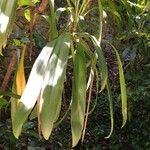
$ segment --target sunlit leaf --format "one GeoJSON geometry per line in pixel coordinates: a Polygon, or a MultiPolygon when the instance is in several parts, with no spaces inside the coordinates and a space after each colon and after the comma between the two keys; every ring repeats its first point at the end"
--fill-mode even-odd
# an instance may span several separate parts
{"type": "Polygon", "coordinates": [[[23,47],[25,48],[23,48],[21,57],[20,62],[17,69],[16,78],[16,90],[18,95],[22,95],[24,89],[26,84],[25,76],[24,69],[24,64],[25,54],[26,46],[23,47]]]}
{"type": "Polygon", "coordinates": [[[20,135],[23,123],[24,123],[31,111],[34,106],[39,95],[40,91],[42,87],[43,78],[45,71],[46,66],[53,49],[55,45],[55,41],[51,41],[53,42],[47,44],[43,49],[36,60],[31,71],[27,84],[21,98],[19,103],[16,109],[16,111],[13,117],[12,124],[13,128],[13,132],[16,138],[20,135]]]}
{"type": "Polygon", "coordinates": [[[17,0],[5,1],[7,0],[1,0],[0,3],[0,53],[2,52],[1,49],[5,47],[7,39],[12,30],[14,21],[15,19],[15,15],[17,4],[17,0]]]}
{"type": "Polygon", "coordinates": [[[24,12],[25,17],[30,23],[31,19],[31,13],[29,9],[26,9],[24,12]]]}
{"type": "Polygon", "coordinates": [[[41,126],[41,130],[44,137],[44,138],[48,140],[49,137],[53,128],[54,124],[58,118],[60,112],[61,106],[62,93],[64,84],[65,73],[66,71],[66,66],[68,58],[70,45],[71,41],[71,37],[69,33],[64,33],[60,36],[59,36],[55,47],[48,62],[48,64],[45,70],[44,81],[42,87],[40,103],[40,112],[41,126]]]}
{"type": "Polygon", "coordinates": [[[38,2],[40,2],[40,0],[18,0],[18,5],[21,6],[33,6],[38,2]]]}

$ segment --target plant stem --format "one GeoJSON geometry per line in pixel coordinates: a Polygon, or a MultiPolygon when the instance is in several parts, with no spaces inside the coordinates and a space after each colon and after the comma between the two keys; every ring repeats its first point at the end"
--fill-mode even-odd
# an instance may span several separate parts
{"type": "Polygon", "coordinates": [[[85,134],[87,123],[88,117],[90,106],[91,99],[92,91],[93,84],[94,80],[94,72],[95,71],[91,70],[91,81],[89,89],[88,101],[86,113],[84,125],[81,139],[81,140],[82,145],[84,140],[85,134]]]}
{"type": "Polygon", "coordinates": [[[55,39],[58,35],[58,33],[56,25],[56,21],[55,18],[56,20],[54,9],[54,0],[49,0],[50,10],[50,21],[51,31],[50,29],[51,32],[49,38],[49,40],[51,40],[55,39]]]}
{"type": "Polygon", "coordinates": [[[102,5],[101,0],[98,0],[99,14],[99,22],[100,20],[99,29],[99,34],[98,41],[99,45],[100,45],[102,37],[102,33],[103,19],[103,9],[102,5]]]}

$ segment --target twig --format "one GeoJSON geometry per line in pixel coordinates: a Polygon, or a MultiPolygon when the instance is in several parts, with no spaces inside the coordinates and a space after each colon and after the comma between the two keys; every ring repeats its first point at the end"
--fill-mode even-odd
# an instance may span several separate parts
{"type": "Polygon", "coordinates": [[[0,89],[1,91],[5,91],[9,82],[11,75],[14,70],[14,66],[16,65],[17,57],[16,51],[14,50],[13,49],[10,61],[8,66],[7,71],[5,75],[0,89]]]}

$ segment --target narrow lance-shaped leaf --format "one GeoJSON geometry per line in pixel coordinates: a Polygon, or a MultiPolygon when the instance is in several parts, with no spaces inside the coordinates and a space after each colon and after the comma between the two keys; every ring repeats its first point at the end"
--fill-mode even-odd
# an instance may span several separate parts
{"type": "Polygon", "coordinates": [[[64,84],[65,73],[66,71],[66,66],[68,58],[70,45],[71,41],[71,37],[69,33],[63,33],[63,34],[59,36],[55,47],[51,56],[48,62],[48,64],[45,71],[44,80],[42,87],[40,103],[40,112],[41,126],[41,130],[43,135],[46,140],[48,140],[54,125],[54,124],[58,118],[60,112],[61,106],[62,93],[64,84]]]}
{"type": "Polygon", "coordinates": [[[121,90],[121,94],[122,108],[122,112],[123,120],[122,127],[126,124],[127,118],[127,100],[126,87],[124,75],[122,64],[119,54],[117,50],[112,44],[107,41],[106,41],[114,50],[116,55],[119,71],[119,77],[121,90]]]}
{"type": "Polygon", "coordinates": [[[99,44],[95,37],[90,35],[90,37],[95,47],[97,55],[98,55],[98,65],[101,72],[100,71],[101,75],[100,73],[101,77],[101,92],[105,87],[107,82],[108,76],[108,70],[106,61],[103,53],[102,49],[99,44]]]}
{"type": "MultiPolygon", "coordinates": [[[[17,68],[16,74],[14,79],[13,88],[12,87],[13,92],[14,92],[18,95],[22,95],[24,89],[26,84],[24,69],[24,61],[26,46],[24,46],[22,52],[21,58],[17,68]]],[[[16,113],[17,104],[18,106],[19,99],[13,98],[12,96],[11,101],[11,114],[12,122],[13,122],[15,111],[16,113]]]]}
{"type": "Polygon", "coordinates": [[[84,52],[84,47],[79,43],[77,43],[77,48],[75,56],[74,65],[73,76],[74,74],[73,83],[72,103],[71,110],[71,120],[72,138],[72,145],[73,147],[76,146],[79,141],[81,137],[84,124],[85,113],[86,103],[86,64],[84,52]]]}
{"type": "Polygon", "coordinates": [[[16,87],[17,93],[18,95],[22,95],[24,89],[26,84],[25,76],[24,69],[24,60],[26,47],[25,45],[24,48],[23,48],[21,57],[20,62],[18,66],[16,77],[16,87]]]}
{"type": "Polygon", "coordinates": [[[114,126],[114,122],[113,111],[113,106],[112,95],[110,85],[109,80],[108,78],[106,86],[108,95],[109,103],[110,116],[111,122],[111,127],[109,135],[106,137],[104,138],[109,138],[112,134],[114,126]]]}
{"type": "Polygon", "coordinates": [[[43,49],[36,60],[31,71],[27,84],[21,98],[19,103],[16,109],[16,111],[13,117],[12,124],[13,128],[13,132],[16,138],[20,135],[22,127],[24,123],[31,111],[34,106],[39,95],[40,91],[42,87],[43,78],[47,64],[49,58],[55,45],[55,41],[51,41],[53,42],[47,44],[43,49]]]}
{"type": "Polygon", "coordinates": [[[122,110],[123,120],[122,127],[126,124],[127,118],[127,99],[126,88],[124,75],[123,71],[122,64],[118,51],[114,48],[116,55],[119,68],[119,76],[120,80],[121,92],[122,106],[122,110]]]}
{"type": "Polygon", "coordinates": [[[105,87],[107,82],[108,76],[108,70],[106,61],[101,47],[98,41],[95,36],[92,36],[92,35],[88,33],[83,33],[85,34],[80,34],[81,37],[90,38],[95,48],[98,58],[98,65],[100,70],[101,84],[101,91],[104,90],[105,87]]]}

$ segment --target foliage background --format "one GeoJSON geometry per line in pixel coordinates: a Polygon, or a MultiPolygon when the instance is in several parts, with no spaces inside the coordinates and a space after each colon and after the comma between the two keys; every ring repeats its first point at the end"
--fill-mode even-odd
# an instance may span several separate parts
{"type": "MultiPolygon", "coordinates": [[[[113,94],[115,114],[115,129],[113,134],[110,139],[104,139],[110,127],[109,114],[107,103],[107,95],[105,92],[98,97],[98,103],[96,109],[89,117],[84,146],[87,149],[133,149],[137,150],[143,149],[150,150],[150,110],[149,112],[150,104],[150,66],[149,62],[150,52],[150,22],[149,9],[144,12],[144,7],[135,7],[131,5],[130,10],[126,8],[124,3],[116,1],[108,4],[108,1],[103,1],[104,8],[107,13],[106,24],[104,25],[103,38],[112,41],[114,45],[118,48],[123,60],[127,87],[128,101],[128,117],[129,117],[127,125],[122,129],[120,128],[121,124],[121,114],[119,104],[121,99],[118,97],[119,89],[119,84],[116,78],[118,75],[114,58],[111,48],[102,43],[110,70],[110,76],[113,87],[113,94]]],[[[13,136],[11,126],[9,107],[8,102],[1,107],[0,114],[0,148],[5,149],[67,149],[71,146],[70,123],[70,115],[63,122],[63,123],[54,130],[52,137],[49,141],[44,141],[43,139],[39,139],[37,132],[37,121],[35,120],[29,122],[24,125],[23,133],[20,139],[16,140],[13,136]]],[[[27,74],[39,52],[46,42],[46,34],[47,24],[41,17],[41,19],[33,31],[34,45],[32,61],[28,61],[30,57],[26,56],[26,69],[27,74]]],[[[17,15],[17,20],[12,34],[9,39],[8,43],[14,43],[14,39],[21,40],[19,39],[26,40],[26,36],[24,33],[27,29],[28,23],[20,11],[17,15]]],[[[0,78],[2,82],[6,72],[10,59],[13,55],[9,52],[15,48],[9,44],[4,52],[4,56],[1,56],[0,60],[1,64],[0,69],[1,74],[0,78]]],[[[93,33],[96,31],[97,21],[95,18],[96,13],[88,15],[89,21],[87,25],[87,30],[91,29],[93,33]]],[[[69,98],[69,87],[72,86],[68,83],[66,87],[68,91],[65,96],[66,100],[63,104],[63,108],[62,112],[67,109],[69,98]]],[[[145,0],[141,1],[134,1],[134,3],[141,5],[149,3],[145,0]]],[[[11,88],[12,76],[10,78],[10,82],[7,87],[8,92],[11,88]]],[[[95,92],[92,98],[92,106],[95,98],[95,92]]],[[[70,71],[72,68],[68,68],[68,79],[70,71]]],[[[8,99],[8,96],[1,96],[5,99],[8,99]]]]}

